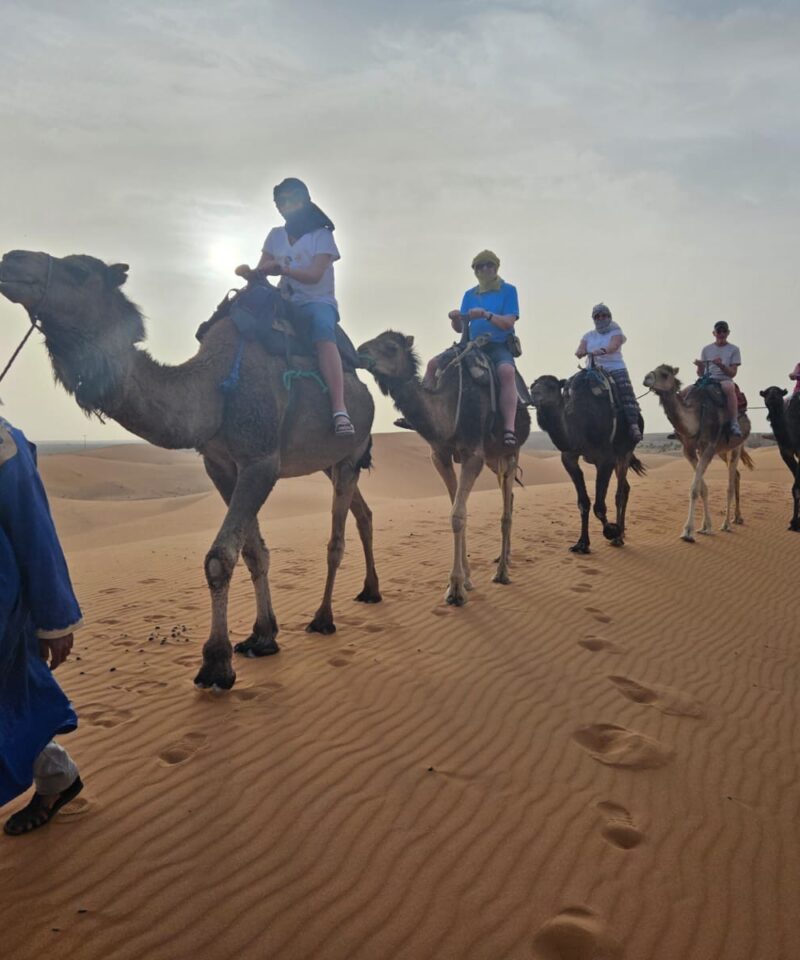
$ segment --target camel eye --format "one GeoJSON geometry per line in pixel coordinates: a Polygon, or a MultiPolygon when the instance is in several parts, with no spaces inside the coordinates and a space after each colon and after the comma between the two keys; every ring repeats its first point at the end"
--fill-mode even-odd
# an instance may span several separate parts
{"type": "Polygon", "coordinates": [[[76,263],[66,262],[65,265],[67,271],[70,275],[77,283],[82,284],[88,279],[90,272],[88,269],[81,265],[76,263]]]}

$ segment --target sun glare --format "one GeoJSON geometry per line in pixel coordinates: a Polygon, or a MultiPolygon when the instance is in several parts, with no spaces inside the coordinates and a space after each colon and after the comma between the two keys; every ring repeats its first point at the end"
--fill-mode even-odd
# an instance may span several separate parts
{"type": "Polygon", "coordinates": [[[243,253],[239,248],[239,244],[230,237],[221,237],[209,246],[207,256],[208,265],[210,270],[217,274],[232,276],[236,266],[243,262],[243,253]]]}

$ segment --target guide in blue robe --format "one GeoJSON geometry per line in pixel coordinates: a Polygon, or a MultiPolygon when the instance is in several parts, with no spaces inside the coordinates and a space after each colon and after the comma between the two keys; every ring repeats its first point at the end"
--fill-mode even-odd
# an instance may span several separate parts
{"type": "Polygon", "coordinates": [[[76,729],[77,716],[40,653],[40,640],[67,635],[80,625],[81,615],[36,464],[36,451],[21,432],[0,418],[0,806],[22,793],[32,784],[34,760],[54,736],[76,729]]]}

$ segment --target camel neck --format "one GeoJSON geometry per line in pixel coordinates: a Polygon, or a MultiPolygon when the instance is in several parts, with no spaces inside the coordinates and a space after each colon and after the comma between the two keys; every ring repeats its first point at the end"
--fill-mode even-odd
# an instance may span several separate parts
{"type": "Polygon", "coordinates": [[[207,364],[199,364],[196,357],[178,366],[162,366],[145,351],[131,347],[131,356],[125,372],[100,403],[100,410],[132,433],[158,446],[173,449],[202,447],[222,426],[223,399],[219,389],[220,376],[207,364]]]}
{"type": "Polygon", "coordinates": [[[537,420],[541,429],[545,431],[559,450],[565,451],[570,449],[570,445],[564,415],[563,406],[542,405],[537,410],[537,420]]]}
{"type": "Polygon", "coordinates": [[[406,380],[395,380],[389,386],[389,392],[399,410],[414,426],[417,431],[427,440],[443,439],[434,428],[434,407],[442,404],[438,394],[426,390],[417,378],[406,380]]]}

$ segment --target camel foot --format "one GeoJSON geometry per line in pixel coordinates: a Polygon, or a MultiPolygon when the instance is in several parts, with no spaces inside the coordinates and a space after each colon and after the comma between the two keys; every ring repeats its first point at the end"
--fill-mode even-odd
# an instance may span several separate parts
{"type": "Polygon", "coordinates": [[[472,591],[474,588],[472,581],[468,578],[467,577],[464,581],[464,589],[468,591],[472,591]]]}
{"type": "MultiPolygon", "coordinates": [[[[695,538],[692,533],[688,532],[684,532],[681,536],[681,538],[684,542],[691,543],[696,543],[695,538]]],[[[702,531],[701,532],[707,533],[710,531],[702,531]]]]}
{"type": "Polygon", "coordinates": [[[309,633],[319,633],[325,635],[330,635],[335,633],[337,629],[331,615],[318,613],[310,623],[306,626],[305,630],[309,633]]]}
{"type": "Polygon", "coordinates": [[[800,532],[800,522],[792,520],[789,525],[787,529],[793,532],[800,532]]]}
{"type": "Polygon", "coordinates": [[[241,654],[251,658],[261,657],[276,654],[280,651],[280,647],[274,637],[261,637],[251,633],[251,636],[244,641],[235,644],[234,650],[237,654],[241,654]]]}
{"type": "Polygon", "coordinates": [[[570,552],[581,554],[589,554],[590,550],[589,543],[580,540],[569,549],[570,552]]]}
{"type": "Polygon", "coordinates": [[[468,599],[463,587],[451,584],[445,596],[445,600],[448,605],[455,606],[463,606],[467,603],[468,599]]]}
{"type": "Polygon", "coordinates": [[[511,580],[507,572],[503,571],[497,571],[495,575],[492,580],[492,582],[507,585],[511,583],[511,580]]]}
{"type": "Polygon", "coordinates": [[[610,545],[616,547],[620,547],[624,546],[624,539],[620,536],[610,539],[610,545]]]}
{"type": "Polygon", "coordinates": [[[204,663],[194,680],[195,687],[199,689],[212,689],[216,691],[230,690],[235,683],[236,675],[229,661],[218,661],[211,663],[204,663]]]}
{"type": "Polygon", "coordinates": [[[730,524],[725,523],[721,527],[721,531],[730,533],[734,532],[730,524]]]}
{"type": "Polygon", "coordinates": [[[735,517],[734,522],[734,524],[739,525],[743,525],[744,521],[743,517],[739,516],[740,517],[735,517]]]}
{"type": "Polygon", "coordinates": [[[622,536],[622,532],[618,524],[614,523],[608,523],[603,526],[603,535],[608,541],[621,540],[622,536]]]}
{"type": "Polygon", "coordinates": [[[364,588],[354,599],[354,601],[364,603],[373,604],[382,602],[382,596],[377,588],[367,587],[366,584],[364,588]]]}
{"type": "MultiPolygon", "coordinates": [[[[710,528],[700,528],[697,532],[698,534],[706,536],[715,536],[715,531],[710,528]]],[[[725,529],[724,527],[721,529],[725,529]]]]}

